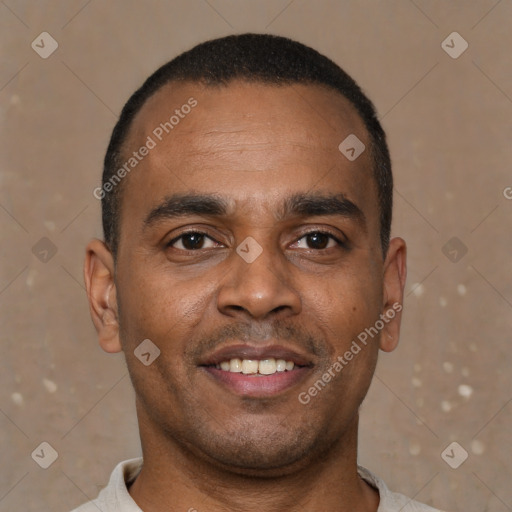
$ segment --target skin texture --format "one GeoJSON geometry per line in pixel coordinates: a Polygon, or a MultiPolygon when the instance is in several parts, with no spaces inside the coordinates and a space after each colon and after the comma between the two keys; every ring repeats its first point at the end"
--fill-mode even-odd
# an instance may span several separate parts
{"type": "Polygon", "coordinates": [[[379,350],[393,351],[398,341],[401,314],[397,314],[306,406],[297,399],[300,392],[306,391],[349,349],[353,340],[403,297],[406,272],[404,240],[394,237],[384,260],[380,243],[377,193],[372,174],[368,133],[354,108],[340,94],[316,85],[275,86],[234,82],[222,88],[189,83],[167,85],[150,98],[135,119],[125,147],[127,157],[144,143],[149,134],[192,96],[199,104],[145,157],[124,181],[119,250],[116,261],[101,240],[93,240],[86,249],[85,276],[92,317],[103,349],[108,352],[124,351],[135,391],[144,462],[141,473],[129,491],[144,512],[176,511],[194,508],[200,511],[376,511],[379,494],[359,478],[356,471],[358,411],[370,384],[379,350]],[[308,360],[309,366],[300,382],[271,397],[252,397],[231,391],[199,366],[214,350],[242,342],[261,348],[275,343],[292,349],[308,360]],[[145,226],[149,213],[171,195],[192,193],[220,197],[228,204],[224,215],[189,214],[174,218],[161,218],[145,226]],[[354,203],[364,215],[364,223],[356,216],[287,214],[283,209],[283,202],[298,193],[322,196],[338,194],[354,203]],[[352,163],[339,152],[338,144],[353,132],[368,148],[352,163]],[[134,349],[148,337],[162,352],[152,364],[146,367],[134,356],[134,349]],[[248,236],[256,240],[263,250],[256,260],[248,264],[235,250],[248,236]],[[190,238],[169,243],[190,228],[207,234],[196,249],[190,249],[190,238]],[[307,232],[327,232],[344,243],[328,237],[307,237],[307,232]]]}

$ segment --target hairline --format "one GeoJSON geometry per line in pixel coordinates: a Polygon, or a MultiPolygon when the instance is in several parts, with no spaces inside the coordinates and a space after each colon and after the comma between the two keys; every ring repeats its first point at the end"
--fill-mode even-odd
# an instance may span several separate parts
{"type": "MultiPolygon", "coordinates": [[[[246,77],[242,75],[223,81],[208,82],[205,78],[196,79],[175,77],[168,80],[163,83],[148,96],[144,100],[132,116],[125,133],[115,154],[115,169],[123,165],[123,156],[128,150],[127,145],[130,138],[133,134],[134,127],[141,113],[149,101],[166,87],[176,84],[202,85],[206,88],[227,88],[234,84],[258,84],[270,87],[291,87],[295,85],[300,85],[320,88],[327,92],[334,92],[345,99],[361,121],[370,143],[369,148],[371,163],[371,179],[377,195],[379,218],[379,240],[382,247],[382,252],[385,257],[389,244],[389,239],[385,244],[382,238],[382,232],[380,192],[380,187],[377,176],[379,163],[377,155],[377,149],[378,145],[373,135],[367,126],[366,121],[354,102],[336,87],[320,81],[310,80],[292,80],[273,82],[262,77],[246,77]]],[[[114,229],[111,233],[111,239],[113,247],[107,244],[116,262],[119,247],[123,206],[122,197],[126,182],[130,176],[125,176],[114,189],[112,205],[117,213],[117,221],[114,225],[114,229]]]]}

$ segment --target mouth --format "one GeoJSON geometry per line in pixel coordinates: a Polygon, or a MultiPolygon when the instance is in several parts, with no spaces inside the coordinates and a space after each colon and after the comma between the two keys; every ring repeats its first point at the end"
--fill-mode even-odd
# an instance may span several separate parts
{"type": "Polygon", "coordinates": [[[295,367],[295,363],[292,361],[288,361],[281,359],[270,358],[261,360],[233,358],[232,359],[223,361],[215,365],[216,369],[232,373],[241,373],[245,375],[262,377],[263,376],[272,375],[278,372],[292,371],[295,367]]]}
{"type": "Polygon", "coordinates": [[[254,397],[267,397],[282,393],[297,385],[304,380],[313,367],[313,362],[308,358],[292,350],[277,346],[263,347],[253,347],[245,345],[239,345],[222,349],[206,359],[204,363],[199,365],[215,382],[231,392],[240,395],[254,397]]]}

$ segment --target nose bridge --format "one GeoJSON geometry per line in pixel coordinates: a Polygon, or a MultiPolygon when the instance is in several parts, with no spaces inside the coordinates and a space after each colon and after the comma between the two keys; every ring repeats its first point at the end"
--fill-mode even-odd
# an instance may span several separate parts
{"type": "Polygon", "coordinates": [[[300,309],[300,296],[294,287],[284,258],[278,247],[273,246],[270,240],[265,241],[260,237],[261,245],[253,236],[248,236],[237,246],[230,258],[230,266],[218,296],[218,307],[222,312],[231,314],[235,311],[243,311],[255,318],[262,318],[273,312],[286,309],[291,314],[296,314],[300,309]]]}

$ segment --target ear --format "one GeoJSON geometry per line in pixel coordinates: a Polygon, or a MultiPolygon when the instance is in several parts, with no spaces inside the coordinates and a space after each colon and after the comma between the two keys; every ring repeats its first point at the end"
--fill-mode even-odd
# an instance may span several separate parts
{"type": "Polygon", "coordinates": [[[386,352],[390,352],[396,348],[399,339],[401,319],[401,314],[403,307],[403,297],[407,271],[406,266],[406,246],[405,242],[402,238],[396,237],[391,240],[389,246],[384,264],[383,295],[383,308],[381,317],[385,324],[381,332],[379,345],[380,349],[386,352]]]}
{"type": "Polygon", "coordinates": [[[87,245],[84,266],[84,276],[92,320],[98,333],[100,346],[108,353],[120,352],[122,349],[119,337],[118,308],[117,310],[116,286],[114,280],[114,258],[107,246],[100,240],[94,239],[87,245]]]}

